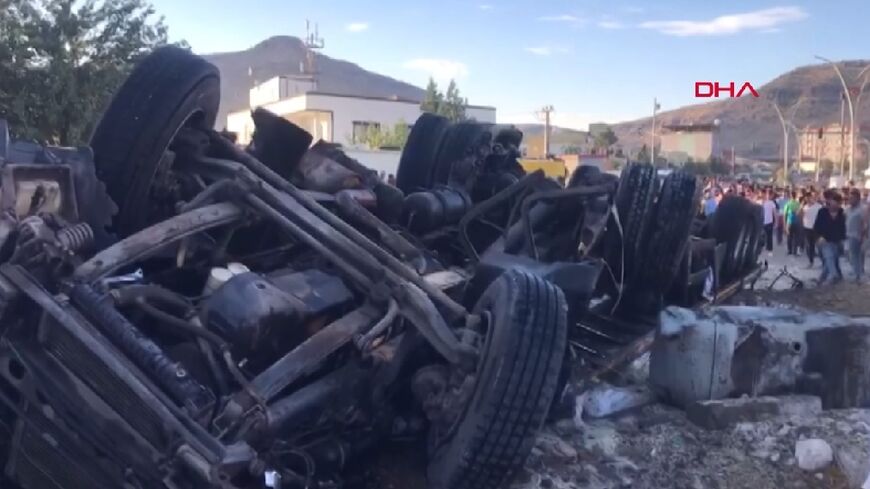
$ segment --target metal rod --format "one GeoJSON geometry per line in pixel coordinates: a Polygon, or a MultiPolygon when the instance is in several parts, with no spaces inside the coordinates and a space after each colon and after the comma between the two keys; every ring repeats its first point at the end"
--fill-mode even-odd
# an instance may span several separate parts
{"type": "Polygon", "coordinates": [[[244,218],[244,213],[240,207],[231,203],[220,203],[203,207],[178,215],[142,230],[105,249],[77,268],[74,273],[74,278],[81,281],[92,282],[100,279],[127,265],[156,254],[166,247],[184,238],[209,229],[240,221],[244,218]]]}
{"type": "Polygon", "coordinates": [[[336,194],[335,201],[340,210],[349,218],[375,231],[380,239],[381,243],[420,273],[425,272],[426,261],[420,249],[412,244],[383,221],[379,219],[367,209],[349,192],[341,191],[336,194]]]}
{"type": "MultiPolygon", "coordinates": [[[[479,261],[479,255],[468,238],[467,228],[470,222],[506,201],[514,197],[531,185],[538,181],[543,180],[545,174],[541,169],[526,175],[513,184],[500,191],[490,198],[474,207],[462,217],[458,225],[460,241],[468,254],[474,261],[479,261]]],[[[509,227],[510,222],[506,223],[509,227]]]]}

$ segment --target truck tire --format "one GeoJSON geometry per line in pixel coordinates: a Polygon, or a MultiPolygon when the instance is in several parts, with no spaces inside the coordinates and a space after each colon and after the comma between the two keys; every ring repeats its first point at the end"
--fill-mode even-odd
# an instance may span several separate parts
{"type": "Polygon", "coordinates": [[[763,248],[764,233],[763,226],[763,209],[760,205],[754,204],[750,204],[749,209],[749,220],[752,234],[749,243],[749,247],[745,255],[743,266],[743,270],[750,271],[758,264],[758,260],[763,248]]]}
{"type": "Polygon", "coordinates": [[[634,163],[627,166],[622,172],[614,200],[622,229],[622,237],[613,221],[608,226],[608,252],[606,260],[618,280],[623,275],[623,283],[627,285],[635,282],[640,269],[645,244],[644,239],[651,221],[654,208],[654,201],[657,189],[657,171],[652,165],[634,163]]]}
{"type": "Polygon", "coordinates": [[[433,169],[431,184],[448,184],[453,167],[456,162],[478,151],[483,147],[489,147],[492,137],[489,125],[471,121],[455,123],[446,131],[444,138],[438,150],[433,169]]]}
{"type": "Polygon", "coordinates": [[[556,286],[537,276],[512,269],[503,274],[488,287],[475,306],[475,313],[487,313],[489,319],[478,366],[476,383],[472,397],[446,437],[432,444],[428,472],[430,489],[497,489],[505,486],[521,467],[531,450],[536,434],[546,419],[554,397],[567,343],[567,307],[563,293],[556,286]]]}
{"type": "Polygon", "coordinates": [[[710,224],[711,236],[716,239],[717,243],[726,243],[725,257],[722,264],[721,275],[727,282],[735,277],[741,268],[742,248],[746,237],[746,219],[750,202],[743,197],[730,195],[723,198],[712,217],[710,224]]]}
{"type": "Polygon", "coordinates": [[[407,195],[414,192],[431,188],[432,184],[432,176],[439,147],[450,124],[445,117],[429,113],[423,113],[413,125],[400,158],[396,176],[396,186],[407,195]]]}
{"type": "Polygon", "coordinates": [[[696,216],[700,201],[700,187],[695,177],[685,172],[678,171],[666,176],[660,192],[653,221],[649,229],[649,238],[644,241],[648,243],[639,284],[659,294],[668,292],[679,270],[690,239],[692,223],[696,216]]]}
{"type": "Polygon", "coordinates": [[[149,193],[156,174],[165,168],[158,168],[173,138],[183,126],[211,129],[215,122],[220,99],[220,82],[218,69],[214,65],[184,49],[168,46],[155,50],[138,64],[118,91],[103,115],[92,136],[90,144],[94,151],[98,177],[106,184],[108,192],[120,209],[112,226],[122,237],[133,233],[148,224],[148,208],[149,193]]]}

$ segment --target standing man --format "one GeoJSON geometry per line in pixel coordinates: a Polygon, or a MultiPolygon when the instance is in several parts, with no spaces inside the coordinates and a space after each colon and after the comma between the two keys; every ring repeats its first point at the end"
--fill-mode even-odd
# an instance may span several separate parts
{"type": "Polygon", "coordinates": [[[776,211],[777,211],[775,223],[775,228],[778,246],[782,245],[784,238],[785,231],[784,210],[785,205],[788,200],[786,189],[781,191],[777,191],[774,198],[774,202],[776,205],[776,211]]]}
{"type": "Polygon", "coordinates": [[[776,216],[776,205],[774,201],[774,194],[773,190],[768,190],[766,197],[762,204],[763,210],[763,226],[765,234],[765,245],[768,255],[768,260],[765,261],[765,267],[767,267],[769,258],[770,260],[773,255],[773,235],[776,216]]]}
{"type": "Polygon", "coordinates": [[[787,255],[796,255],[798,250],[802,224],[799,218],[800,204],[797,199],[797,193],[793,191],[790,198],[784,206],[783,213],[785,222],[787,237],[787,255]]]}
{"type": "Polygon", "coordinates": [[[708,192],[704,204],[704,215],[708,218],[710,218],[718,207],[719,200],[718,197],[718,190],[715,188],[711,188],[708,192]]]}
{"type": "Polygon", "coordinates": [[[806,250],[809,263],[808,268],[813,268],[816,252],[816,244],[818,240],[818,236],[814,229],[815,223],[822,206],[818,197],[814,192],[810,192],[807,197],[803,207],[803,216],[802,218],[806,241],[806,250]]]}
{"type": "Polygon", "coordinates": [[[846,227],[846,250],[848,259],[853,271],[855,281],[859,283],[862,279],[864,271],[864,241],[866,234],[866,209],[862,202],[860,191],[856,188],[851,188],[849,195],[849,199],[848,206],[845,211],[846,227]]]}
{"type": "Polygon", "coordinates": [[[819,279],[819,285],[830,285],[843,279],[838,267],[839,249],[846,236],[846,221],[842,206],[842,196],[832,190],[828,195],[825,208],[820,211],[815,222],[814,230],[819,236],[818,247],[822,262],[822,272],[819,279]]]}

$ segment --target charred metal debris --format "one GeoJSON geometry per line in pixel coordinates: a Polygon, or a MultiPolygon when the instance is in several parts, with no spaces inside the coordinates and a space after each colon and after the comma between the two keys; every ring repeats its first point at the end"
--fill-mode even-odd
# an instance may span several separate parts
{"type": "Polygon", "coordinates": [[[502,488],[527,454],[572,363],[589,375],[612,367],[647,349],[655,318],[665,304],[691,305],[727,294],[756,267],[760,238],[760,210],[746,201],[726,199],[720,207],[723,222],[698,221],[699,182],[678,170],[661,180],[653,167],[633,163],[618,177],[581,166],[565,188],[537,173],[526,174],[517,162],[522,135],[518,130],[468,122],[453,124],[427,113],[413,126],[393,188],[333,144],[315,142],[306,131],[264,110],[254,110],[254,144],[244,149],[211,129],[217,112],[219,79],[215,67],[182,49],[161,48],[142,61],[116,95],[96,129],[89,148],[67,149],[9,140],[5,124],[0,135],[2,182],[0,229],[0,452],[5,467],[0,485],[24,489],[167,488],[323,488],[351,486],[354,462],[386,439],[425,438],[431,488],[502,488]]]}

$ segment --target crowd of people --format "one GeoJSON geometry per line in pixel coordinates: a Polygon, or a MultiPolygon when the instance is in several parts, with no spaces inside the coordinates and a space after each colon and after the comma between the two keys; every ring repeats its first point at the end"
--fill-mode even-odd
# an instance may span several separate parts
{"type": "Polygon", "coordinates": [[[798,188],[779,188],[742,182],[723,184],[711,179],[706,183],[702,212],[708,217],[714,214],[722,198],[729,194],[742,196],[762,206],[767,257],[765,266],[773,255],[774,247],[785,245],[786,254],[795,256],[806,255],[808,268],[813,268],[818,260],[822,266],[818,280],[820,284],[834,284],[844,279],[840,263],[844,256],[851,269],[851,280],[858,282],[865,280],[864,263],[870,236],[870,194],[867,190],[856,187],[853,182],[841,189],[818,189],[813,186],[798,188]]]}

